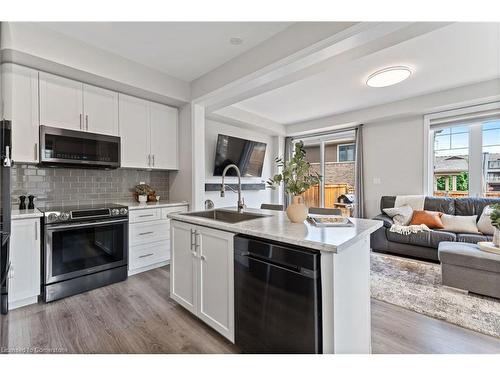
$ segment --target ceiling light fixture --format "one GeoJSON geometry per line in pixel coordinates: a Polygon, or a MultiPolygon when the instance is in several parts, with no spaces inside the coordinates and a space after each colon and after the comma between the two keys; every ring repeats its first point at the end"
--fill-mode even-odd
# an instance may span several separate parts
{"type": "Polygon", "coordinates": [[[394,66],[379,70],[371,74],[366,81],[366,83],[368,86],[377,88],[389,86],[399,83],[409,78],[412,73],[409,67],[403,66],[394,66]]]}
{"type": "Polygon", "coordinates": [[[233,45],[241,45],[243,43],[243,39],[239,37],[231,37],[230,39],[230,43],[233,45]]]}

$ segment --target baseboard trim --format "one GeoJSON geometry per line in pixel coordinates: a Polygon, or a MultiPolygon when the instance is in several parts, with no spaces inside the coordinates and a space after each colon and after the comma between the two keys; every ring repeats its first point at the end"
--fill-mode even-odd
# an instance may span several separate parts
{"type": "Polygon", "coordinates": [[[138,274],[144,272],[170,264],[170,260],[166,260],[168,261],[164,261],[156,263],[143,267],[130,270],[128,270],[128,276],[130,276],[138,274]]]}

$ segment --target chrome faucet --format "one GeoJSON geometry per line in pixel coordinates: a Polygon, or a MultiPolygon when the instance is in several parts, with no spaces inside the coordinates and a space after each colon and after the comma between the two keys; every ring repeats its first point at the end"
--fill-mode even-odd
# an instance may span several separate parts
{"type": "Polygon", "coordinates": [[[241,195],[241,174],[239,168],[234,164],[228,164],[224,169],[222,175],[222,179],[220,195],[222,197],[226,196],[225,195],[225,187],[226,187],[225,183],[224,182],[225,176],[227,172],[230,168],[234,168],[236,171],[238,179],[238,189],[237,191],[229,185],[226,186],[231,190],[231,191],[239,193],[238,194],[238,203],[237,201],[238,212],[241,212],[245,207],[244,201],[241,195]]]}

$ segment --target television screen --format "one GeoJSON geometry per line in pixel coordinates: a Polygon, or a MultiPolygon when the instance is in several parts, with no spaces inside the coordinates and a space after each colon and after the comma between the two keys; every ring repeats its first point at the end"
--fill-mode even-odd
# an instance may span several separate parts
{"type": "MultiPolygon", "coordinates": [[[[261,177],[266,148],[267,144],[219,134],[217,142],[215,159],[214,176],[221,176],[225,167],[230,164],[234,164],[239,167],[242,177],[261,177]]],[[[236,171],[232,168],[227,172],[226,176],[237,176],[236,171]]]]}

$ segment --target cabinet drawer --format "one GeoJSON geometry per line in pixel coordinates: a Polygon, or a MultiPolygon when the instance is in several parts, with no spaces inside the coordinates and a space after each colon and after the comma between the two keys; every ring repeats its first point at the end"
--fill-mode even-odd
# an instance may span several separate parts
{"type": "Polygon", "coordinates": [[[129,213],[129,222],[131,223],[142,222],[158,220],[161,218],[161,209],[156,208],[154,209],[152,208],[150,209],[131,210],[129,213]]]}
{"type": "Polygon", "coordinates": [[[187,212],[188,209],[187,206],[179,206],[175,207],[167,207],[161,208],[161,218],[164,219],[169,219],[167,215],[171,213],[176,213],[187,212]]]}
{"type": "Polygon", "coordinates": [[[129,247],[129,270],[133,270],[139,268],[145,267],[153,264],[169,260],[170,258],[170,245],[169,241],[162,241],[151,244],[134,246],[129,247]]]}
{"type": "Polygon", "coordinates": [[[170,239],[170,224],[168,220],[158,220],[155,222],[149,222],[129,224],[129,242],[130,246],[166,240],[170,239]]]}

